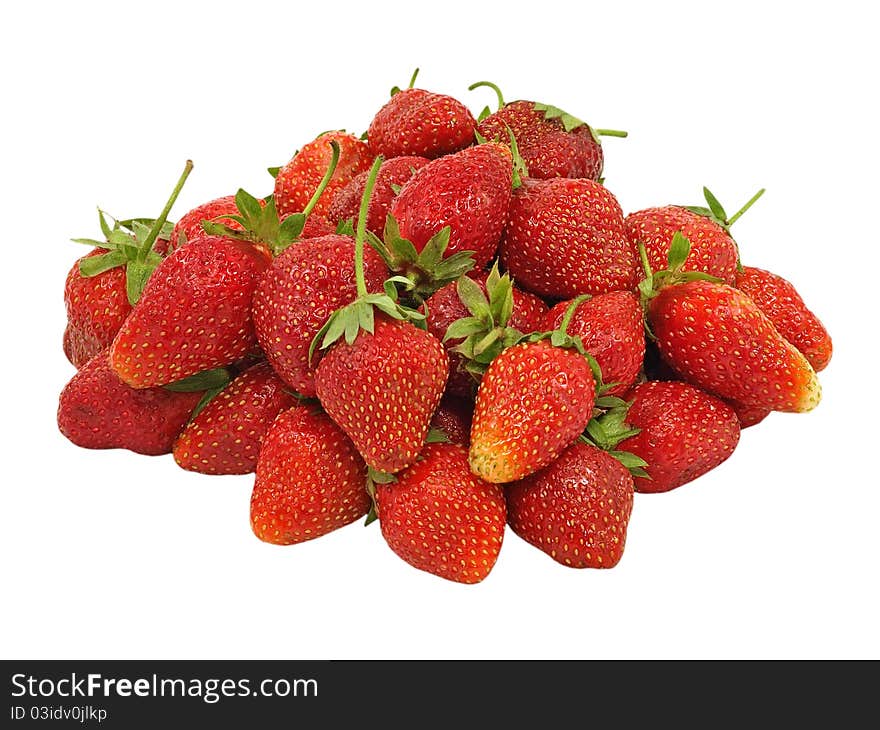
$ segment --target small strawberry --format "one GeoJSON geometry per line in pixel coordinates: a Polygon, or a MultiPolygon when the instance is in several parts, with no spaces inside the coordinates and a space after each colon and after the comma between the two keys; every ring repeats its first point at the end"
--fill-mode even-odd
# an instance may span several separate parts
{"type": "Polygon", "coordinates": [[[508,139],[508,130],[514,135],[521,155],[528,170],[529,178],[546,179],[557,177],[601,179],[604,159],[600,136],[626,137],[627,133],[614,130],[594,129],[581,120],[557,108],[543,103],[521,100],[505,103],[499,87],[489,82],[477,82],[469,87],[470,91],[483,85],[492,88],[498,96],[498,110],[490,114],[487,107],[477,126],[477,132],[485,139],[497,139],[503,143],[508,139]]]}
{"type": "Polygon", "coordinates": [[[243,371],[209,401],[187,425],[175,442],[173,452],[176,461],[183,469],[206,474],[247,474],[255,470],[262,440],[269,427],[280,412],[296,405],[297,399],[285,389],[285,385],[266,362],[260,362],[243,371]]]}
{"type": "Polygon", "coordinates": [[[634,501],[633,478],[625,466],[607,452],[581,441],[577,441],[561,453],[557,459],[541,470],[505,487],[509,524],[515,533],[563,565],[574,568],[613,568],[622,557],[634,501]]]}
{"type": "Polygon", "coordinates": [[[391,214],[395,220],[401,236],[411,242],[417,251],[421,251],[432,237],[447,226],[451,228],[446,256],[465,251],[472,251],[476,268],[483,268],[494,255],[507,220],[513,186],[513,160],[509,148],[495,143],[486,143],[436,159],[418,170],[402,188],[391,204],[391,214]]]}
{"type": "Polygon", "coordinates": [[[634,482],[636,491],[650,493],[666,492],[692,481],[725,461],[733,452],[739,441],[740,427],[736,414],[732,408],[720,400],[686,383],[676,382],[650,381],[635,386],[624,398],[631,404],[626,415],[626,425],[641,431],[620,441],[615,448],[634,454],[644,460],[647,477],[636,477],[634,482]]]}
{"type": "Polygon", "coordinates": [[[122,382],[110,366],[108,350],[99,353],[80,368],[60,394],[57,416],[57,423],[63,435],[78,446],[91,449],[124,448],[141,454],[154,455],[170,453],[176,438],[207,391],[226,381],[227,374],[221,371],[200,374],[185,384],[179,384],[180,392],[160,387],[135,389],[122,382]]]}
{"type": "Polygon", "coordinates": [[[733,400],[726,400],[725,402],[735,413],[739,422],[740,428],[744,429],[762,422],[773,410],[760,406],[750,406],[744,405],[733,400]]]}
{"type": "Polygon", "coordinates": [[[289,162],[278,170],[275,180],[274,197],[278,212],[282,219],[291,214],[303,211],[309,203],[323,179],[333,159],[330,142],[336,142],[340,149],[337,165],[325,189],[314,205],[314,214],[319,217],[325,217],[329,210],[335,194],[361,172],[369,168],[374,156],[365,142],[348,133],[335,131],[324,133],[298,151],[289,162]]]}
{"type": "Polygon", "coordinates": [[[549,180],[527,180],[514,192],[510,208],[509,222],[500,246],[501,261],[518,285],[539,296],[555,299],[571,298],[581,294],[600,294],[617,290],[634,290],[638,280],[636,255],[625,235],[621,208],[612,193],[598,183],[590,180],[557,178],[549,180]]]}
{"type": "Polygon", "coordinates": [[[689,252],[689,241],[677,232],[670,249],[668,270],[650,274],[640,285],[646,304],[647,320],[662,357],[688,382],[720,398],[735,400],[744,405],[794,412],[813,410],[821,398],[821,388],[815,372],[804,356],[779,333],[773,324],[746,294],[703,273],[682,271],[689,252]]]}
{"type": "Polygon", "coordinates": [[[366,466],[349,440],[328,416],[309,406],[300,405],[281,412],[269,428],[263,440],[258,459],[250,510],[252,530],[263,541],[279,545],[290,545],[319,537],[357,520],[369,512],[370,498],[365,488],[366,466]]]}
{"type": "Polygon", "coordinates": [[[220,237],[204,235],[175,250],[159,264],[146,286],[140,299],[114,339],[110,349],[110,365],[126,383],[138,388],[167,384],[201,371],[230,364],[255,348],[257,343],[251,316],[251,299],[258,280],[269,263],[268,257],[247,243],[220,237]]]}
{"type": "Polygon", "coordinates": [[[515,481],[537,471],[550,463],[581,434],[592,416],[598,378],[598,367],[590,356],[585,355],[579,341],[565,334],[574,307],[570,307],[559,329],[510,347],[494,358],[483,375],[477,393],[471,431],[470,462],[472,471],[487,481],[501,483],[515,481]]]}
{"type": "Polygon", "coordinates": [[[377,511],[383,536],[390,548],[405,561],[416,568],[459,583],[474,584],[486,578],[496,562],[502,545],[506,518],[504,493],[500,486],[483,481],[470,472],[466,448],[452,443],[433,443],[425,446],[419,460],[397,475],[395,482],[376,485],[377,511]]]}
{"type": "Polygon", "coordinates": [[[735,214],[729,218],[715,196],[704,186],[704,195],[709,207],[695,207],[671,205],[646,209],[631,213],[625,219],[626,233],[633,246],[644,245],[650,267],[655,270],[663,269],[667,262],[673,237],[677,233],[684,235],[691,243],[691,253],[682,270],[704,272],[733,285],[739,257],[737,245],[730,234],[730,226],[740,218],[763,193],[763,188],[735,214]]]}
{"type": "Polygon", "coordinates": [[[439,430],[450,442],[467,447],[469,443],[474,404],[466,399],[448,395],[444,395],[441,399],[431,421],[430,428],[439,430]]]}
{"type": "Polygon", "coordinates": [[[763,313],[772,321],[779,333],[795,346],[808,360],[816,372],[823,370],[831,359],[833,348],[831,339],[826,329],[815,314],[807,308],[794,286],[784,278],[763,269],[745,266],[736,273],[735,286],[749,296],[763,313]]]}
{"type": "MultiPolygon", "coordinates": [[[[416,156],[405,156],[385,160],[380,167],[374,191],[370,201],[366,228],[377,237],[382,235],[391,204],[398,191],[413,175],[419,169],[429,162],[428,158],[416,156]]],[[[356,219],[369,172],[365,170],[356,176],[345,186],[336,193],[328,213],[328,218],[331,223],[337,224],[343,221],[356,219]]]]}
{"type": "Polygon", "coordinates": [[[379,110],[370,124],[367,134],[368,144],[374,155],[390,158],[412,155],[434,158],[456,152],[474,143],[474,130],[477,123],[466,106],[452,97],[413,87],[418,72],[417,68],[410,82],[410,87],[402,90],[396,87],[392,91],[391,99],[379,110]]]}
{"type": "MultiPolygon", "coordinates": [[[[586,300],[577,306],[568,327],[569,334],[580,338],[585,350],[595,358],[601,370],[604,382],[614,386],[605,391],[607,395],[621,396],[632,386],[641,370],[645,355],[645,342],[643,317],[638,298],[632,292],[618,291],[599,295],[586,300]]],[[[571,301],[562,301],[553,307],[545,317],[542,329],[555,329],[560,325],[571,301]]]]}

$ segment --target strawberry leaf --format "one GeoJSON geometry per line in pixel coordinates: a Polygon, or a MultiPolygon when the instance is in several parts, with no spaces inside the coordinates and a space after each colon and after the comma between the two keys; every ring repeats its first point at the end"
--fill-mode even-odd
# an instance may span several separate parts
{"type": "Polygon", "coordinates": [[[108,270],[125,264],[127,260],[125,253],[117,250],[113,250],[106,253],[95,256],[90,256],[80,259],[78,266],[80,274],[84,277],[93,277],[108,270]]]}

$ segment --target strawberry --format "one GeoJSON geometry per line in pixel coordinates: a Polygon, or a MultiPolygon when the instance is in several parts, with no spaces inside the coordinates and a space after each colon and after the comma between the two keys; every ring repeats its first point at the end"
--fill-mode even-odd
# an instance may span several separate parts
{"type": "Polygon", "coordinates": [[[269,263],[267,255],[247,243],[220,237],[204,235],[175,250],[159,264],[146,286],[140,299],[114,339],[110,349],[110,364],[123,381],[134,387],[142,388],[170,383],[201,371],[229,364],[253,350],[257,343],[251,316],[251,298],[259,278],[269,263]]]}
{"type": "MultiPolygon", "coordinates": [[[[315,396],[314,376],[321,353],[317,352],[310,363],[308,349],[315,336],[335,309],[351,302],[357,294],[354,267],[354,240],[347,236],[333,234],[304,240],[286,249],[276,257],[257,285],[253,298],[253,320],[258,341],[268,360],[281,379],[296,392],[309,397],[315,396]]],[[[367,291],[381,291],[387,270],[380,256],[370,248],[364,250],[364,273],[367,291]]]]}
{"type": "Polygon", "coordinates": [[[99,353],[81,367],[60,394],[57,420],[60,431],[73,443],[83,448],[96,449],[124,448],[141,454],[154,455],[170,453],[176,438],[207,390],[217,386],[218,380],[224,382],[227,374],[220,372],[208,373],[198,376],[187,384],[181,393],[159,387],[135,389],[122,382],[110,366],[109,354],[106,350],[99,353]]]}
{"type": "MultiPolygon", "coordinates": [[[[385,160],[380,167],[374,191],[370,201],[366,226],[368,231],[378,236],[383,234],[386,218],[393,200],[399,190],[413,175],[415,171],[429,162],[428,158],[416,156],[404,156],[385,160]]],[[[357,175],[345,186],[336,193],[328,213],[328,220],[336,225],[343,221],[356,219],[369,172],[368,170],[357,175]]]]}
{"type": "Polygon", "coordinates": [[[242,226],[231,217],[240,213],[236,202],[235,195],[228,195],[204,203],[190,210],[178,219],[174,226],[170,238],[172,247],[177,247],[194,238],[202,236],[204,232],[202,225],[203,221],[212,221],[224,223],[234,229],[241,230],[242,226]]]}
{"type": "Polygon", "coordinates": [[[590,444],[577,441],[562,452],[556,460],[541,470],[505,487],[509,525],[515,533],[563,565],[574,568],[610,568],[617,565],[622,556],[634,501],[633,479],[626,467],[608,453],[590,444]]]}
{"type": "Polygon", "coordinates": [[[527,180],[513,194],[508,225],[500,245],[501,261],[518,285],[539,296],[556,299],[569,298],[582,294],[600,294],[612,291],[634,289],[638,280],[636,255],[625,235],[621,208],[612,193],[598,183],[590,180],[557,178],[549,180],[527,180]]]}
{"type": "Polygon", "coordinates": [[[418,170],[402,188],[391,204],[391,214],[395,219],[401,236],[412,243],[417,251],[421,251],[432,237],[447,225],[451,228],[446,257],[464,251],[472,251],[476,268],[483,268],[494,255],[507,219],[513,184],[513,160],[509,148],[495,143],[487,143],[436,159],[418,170]]]}
{"type": "Polygon", "coordinates": [[[615,448],[637,455],[648,464],[644,468],[648,478],[636,477],[634,482],[636,491],[651,493],[666,492],[692,481],[725,461],[733,452],[739,441],[740,427],[735,411],[722,401],[686,383],[676,382],[650,381],[635,386],[624,398],[631,404],[626,415],[626,425],[641,431],[619,442],[615,448]]]}
{"type": "Polygon", "coordinates": [[[322,181],[333,158],[330,142],[336,142],[340,149],[337,166],[325,188],[314,205],[314,213],[319,217],[325,217],[329,210],[335,194],[361,172],[369,168],[374,156],[366,143],[350,134],[338,131],[324,133],[298,151],[288,163],[279,169],[275,180],[274,197],[278,212],[282,219],[291,214],[303,211],[309,203],[322,181]]]}
{"type": "Polygon", "coordinates": [[[504,535],[506,512],[503,490],[500,486],[483,481],[469,472],[467,450],[457,444],[433,443],[425,446],[419,460],[397,475],[395,482],[376,485],[377,511],[383,537],[394,552],[413,567],[459,583],[473,584],[484,580],[497,561],[504,535]]]}
{"type": "Polygon", "coordinates": [[[747,406],[733,400],[726,400],[725,403],[735,412],[741,429],[744,429],[762,422],[773,410],[760,406],[747,406]]]}
{"type": "Polygon", "coordinates": [[[473,144],[476,121],[467,107],[452,97],[413,87],[418,72],[417,68],[407,89],[393,88],[391,99],[380,109],[371,122],[367,134],[368,144],[374,155],[392,158],[410,155],[434,158],[453,153],[473,144]]]}
{"type": "Polygon", "coordinates": [[[655,270],[663,269],[668,259],[671,244],[674,234],[679,232],[691,242],[691,253],[682,270],[704,272],[733,285],[739,257],[737,245],[730,234],[730,226],[742,216],[763,193],[763,188],[734,215],[729,218],[711,191],[704,187],[704,195],[709,207],[695,207],[671,205],[646,209],[631,213],[625,219],[626,234],[634,247],[644,246],[650,267],[655,270]]]}
{"type": "Polygon", "coordinates": [[[300,405],[281,412],[266,432],[259,454],[250,510],[252,530],[257,537],[266,542],[281,545],[295,544],[319,537],[353,522],[367,514],[370,506],[370,498],[365,488],[366,467],[352,444],[328,416],[310,406],[300,405]]]}
{"type": "Polygon", "coordinates": [[[499,87],[489,82],[477,82],[469,87],[470,91],[482,85],[492,88],[498,96],[498,110],[490,115],[487,107],[477,126],[477,131],[484,139],[496,139],[504,143],[508,138],[508,130],[513,133],[530,178],[547,179],[556,177],[601,179],[604,157],[599,135],[625,137],[628,133],[612,130],[596,130],[581,120],[557,108],[546,104],[522,100],[505,103],[499,87]]]}
{"type": "Polygon", "coordinates": [[[763,269],[746,266],[736,273],[735,286],[749,296],[763,313],[772,321],[779,333],[795,346],[807,359],[816,372],[823,370],[830,360],[833,350],[831,338],[826,329],[816,315],[808,309],[794,286],[784,278],[763,269]]]}
{"type": "Polygon", "coordinates": [[[492,483],[505,483],[520,479],[548,465],[583,432],[592,415],[595,397],[598,367],[592,358],[584,354],[579,342],[566,335],[566,327],[572,313],[570,309],[559,330],[532,338],[503,350],[488,366],[478,388],[471,431],[470,456],[471,469],[477,475],[492,483]]]}
{"type": "MultiPolygon", "coordinates": [[[[626,392],[635,381],[642,367],[645,355],[645,343],[643,317],[638,298],[630,292],[619,291],[602,294],[584,301],[576,307],[568,328],[569,334],[579,337],[585,350],[595,358],[601,370],[604,381],[612,387],[606,391],[607,395],[619,396],[626,392]]],[[[562,301],[555,305],[544,317],[543,329],[555,329],[560,325],[571,301],[562,301]]]]}
{"type": "Polygon", "coordinates": [[[689,241],[677,232],[670,249],[668,269],[650,275],[640,286],[646,301],[647,319],[661,355],[686,381],[720,398],[736,400],[744,405],[783,411],[802,412],[812,410],[821,399],[821,388],[815,372],[803,355],[780,334],[773,324],[747,295],[733,287],[713,279],[708,281],[705,274],[682,272],[689,250],[689,241]]]}
{"type": "Polygon", "coordinates": [[[473,413],[473,404],[465,399],[445,394],[441,399],[431,421],[430,428],[440,430],[450,442],[464,446],[469,446],[470,431],[473,413]]]}
{"type": "Polygon", "coordinates": [[[285,389],[285,385],[266,362],[259,362],[240,373],[221,391],[213,397],[187,425],[174,444],[173,454],[178,465],[187,470],[207,474],[246,474],[255,470],[261,443],[269,427],[280,412],[296,405],[297,399],[285,389]]]}

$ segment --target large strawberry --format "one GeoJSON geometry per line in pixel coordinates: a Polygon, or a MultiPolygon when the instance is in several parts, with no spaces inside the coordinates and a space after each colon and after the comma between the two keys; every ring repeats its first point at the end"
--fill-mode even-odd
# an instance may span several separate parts
{"type": "Polygon", "coordinates": [[[258,280],[269,263],[268,256],[248,243],[221,237],[205,235],[172,252],[156,269],[146,286],[140,299],[116,336],[110,348],[110,364],[126,383],[139,388],[161,385],[179,380],[200,371],[230,364],[255,348],[257,343],[251,316],[251,299],[258,280]]]}
{"type": "Polygon", "coordinates": [[[453,153],[473,144],[476,122],[468,108],[453,97],[413,87],[418,72],[417,68],[410,82],[410,87],[402,90],[396,87],[392,91],[391,99],[380,109],[371,122],[367,134],[368,144],[374,154],[390,158],[412,155],[434,158],[453,153]]]}
{"type": "Polygon", "coordinates": [[[821,388],[815,372],[805,357],[781,335],[770,320],[744,292],[716,280],[706,280],[706,274],[682,271],[689,252],[689,241],[678,232],[670,249],[668,269],[650,275],[640,286],[647,301],[647,319],[661,355],[686,381],[721,398],[734,400],[744,405],[794,412],[810,411],[820,402],[821,388]]]}
{"type": "Polygon", "coordinates": [[[296,404],[297,400],[266,362],[259,362],[243,371],[209,401],[187,425],[175,442],[173,452],[176,462],[184,469],[206,474],[246,474],[255,470],[261,444],[266,432],[278,414],[296,404]]]}
{"type": "Polygon", "coordinates": [[[505,500],[502,488],[479,479],[470,472],[466,448],[452,443],[433,443],[425,446],[419,460],[397,475],[397,481],[376,485],[377,511],[383,536],[393,551],[410,565],[449,580],[467,584],[481,582],[495,565],[502,545],[506,516],[505,500]]]}
{"type": "Polygon", "coordinates": [[[527,180],[513,193],[509,222],[500,246],[501,261],[519,286],[540,296],[555,299],[571,298],[581,294],[600,294],[617,290],[633,290],[638,282],[637,255],[625,236],[622,211],[615,197],[602,185],[591,180],[557,178],[549,180],[527,180]]]}
{"type": "Polygon", "coordinates": [[[622,557],[634,500],[633,478],[625,466],[608,453],[590,444],[577,441],[562,452],[557,459],[540,471],[505,487],[509,524],[515,533],[563,565],[574,568],[612,568],[622,557]]]}
{"type": "Polygon", "coordinates": [[[266,542],[281,545],[294,544],[319,537],[348,524],[367,514],[370,507],[370,498],[365,488],[366,466],[352,444],[328,416],[312,406],[300,404],[280,413],[264,437],[258,459],[250,510],[251,526],[257,537],[266,542]]]}
{"type": "MultiPolygon", "coordinates": [[[[632,292],[618,291],[599,295],[585,300],[576,307],[568,327],[569,334],[579,337],[585,350],[595,358],[601,370],[604,382],[613,386],[606,391],[607,395],[619,396],[626,392],[635,381],[642,367],[645,355],[645,342],[643,317],[638,298],[632,292]]],[[[543,323],[543,329],[556,329],[561,323],[571,302],[566,300],[555,305],[546,316],[543,323]]]]}
{"type": "Polygon", "coordinates": [[[831,359],[833,349],[831,337],[819,319],[805,304],[801,296],[790,282],[780,276],[759,268],[745,266],[736,273],[735,285],[752,299],[758,307],[773,323],[778,331],[805,356],[816,372],[823,370],[831,359]]]}
{"type": "Polygon", "coordinates": [[[477,132],[485,139],[498,139],[503,143],[508,140],[508,130],[513,133],[530,178],[545,179],[557,177],[601,179],[604,157],[599,136],[627,137],[627,132],[593,129],[590,125],[554,106],[520,99],[506,104],[499,88],[490,82],[478,82],[469,86],[471,90],[480,86],[490,86],[498,96],[498,110],[490,114],[486,108],[477,126],[477,132]]]}
{"type": "Polygon", "coordinates": [[[279,169],[275,178],[274,199],[279,215],[283,218],[291,214],[303,211],[309,203],[322,181],[333,158],[330,142],[336,142],[340,149],[338,163],[331,178],[314,206],[315,216],[324,217],[328,213],[336,192],[346,185],[358,174],[369,168],[374,156],[365,142],[350,134],[338,130],[322,134],[299,150],[288,163],[279,169]]]}
{"type": "Polygon", "coordinates": [[[730,234],[730,228],[763,193],[763,188],[735,214],[729,217],[715,196],[705,186],[703,190],[708,207],[697,207],[672,205],[650,208],[631,213],[625,219],[626,233],[634,248],[643,245],[651,268],[655,270],[663,269],[667,263],[673,236],[677,233],[684,235],[691,243],[691,252],[682,270],[704,272],[733,285],[739,257],[737,245],[730,234]]]}
{"type": "Polygon", "coordinates": [[[170,453],[175,440],[206,391],[224,382],[227,376],[222,372],[207,373],[192,379],[178,391],[160,387],[136,389],[122,382],[110,366],[108,353],[105,349],[83,365],[65,387],[60,395],[57,420],[60,431],[74,444],[89,449],[124,448],[141,454],[154,455],[170,453]]]}
{"type": "Polygon", "coordinates": [[[676,382],[650,381],[635,386],[624,398],[631,404],[626,415],[626,425],[641,432],[619,441],[615,448],[634,454],[644,460],[647,477],[635,477],[635,491],[652,493],[665,492],[690,482],[714,468],[730,457],[738,443],[740,435],[740,426],[735,411],[722,401],[686,383],[676,382]]]}
{"type": "Polygon", "coordinates": [[[451,231],[445,256],[472,250],[476,268],[483,268],[494,255],[507,220],[513,186],[513,158],[508,147],[494,143],[486,143],[436,159],[418,170],[402,188],[391,204],[391,213],[396,221],[400,235],[412,243],[417,251],[421,251],[432,237],[448,225],[451,231]]]}

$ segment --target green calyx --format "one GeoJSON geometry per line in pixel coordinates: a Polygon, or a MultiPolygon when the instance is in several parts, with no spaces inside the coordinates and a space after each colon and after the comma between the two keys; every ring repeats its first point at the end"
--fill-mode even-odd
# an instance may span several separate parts
{"type": "Polygon", "coordinates": [[[669,250],[666,269],[655,272],[651,270],[644,244],[639,240],[638,245],[639,255],[646,277],[639,283],[638,287],[644,307],[650,299],[654,298],[659,292],[664,287],[689,281],[702,280],[721,283],[721,279],[700,271],[682,271],[683,267],[690,253],[691,245],[689,239],[679,231],[674,234],[669,250]]]}
{"type": "Polygon", "coordinates": [[[324,176],[303,211],[289,215],[284,220],[280,220],[272,194],[264,199],[265,204],[261,204],[260,200],[243,189],[239,189],[235,197],[236,206],[239,212],[237,215],[225,215],[221,218],[235,220],[244,230],[234,229],[217,221],[203,221],[202,227],[207,233],[264,245],[276,256],[301,237],[307,219],[325,190],[338,164],[340,153],[340,146],[334,139],[328,142],[331,149],[331,158],[324,176]]]}
{"type": "MultiPolygon", "coordinates": [[[[710,219],[726,231],[730,236],[730,228],[765,192],[765,188],[760,189],[733,215],[729,216],[717,198],[708,188],[704,186],[703,193],[707,206],[682,206],[687,210],[710,219]]],[[[737,244],[737,270],[742,272],[739,250],[737,244]]]]}
{"type": "MultiPolygon", "coordinates": [[[[410,89],[413,88],[417,77],[419,72],[419,68],[416,68],[413,73],[410,80],[409,85],[405,88],[410,89]]],[[[390,92],[390,96],[394,96],[402,90],[401,88],[395,85],[391,88],[390,92]]]]}
{"type": "MultiPolygon", "coordinates": [[[[508,136],[508,144],[512,157],[513,174],[512,183],[513,190],[521,187],[523,181],[529,174],[526,162],[520,153],[518,145],[514,134],[508,124],[504,123],[508,136]]],[[[491,141],[492,143],[503,144],[498,136],[490,141],[478,131],[475,130],[475,138],[478,144],[486,144],[491,141]]]]}
{"type": "MultiPolygon", "coordinates": [[[[502,93],[499,87],[492,82],[486,81],[479,81],[472,84],[468,87],[469,91],[482,87],[487,87],[493,90],[497,97],[497,107],[496,111],[502,109],[505,105],[505,101],[502,93]]],[[[493,113],[493,112],[487,104],[483,109],[477,118],[477,122],[481,122],[493,113]]]]}
{"type": "Polygon", "coordinates": [[[335,311],[328,319],[312,340],[309,351],[310,362],[316,348],[325,349],[344,336],[346,343],[352,345],[361,331],[374,332],[374,309],[378,309],[383,313],[394,319],[408,321],[420,326],[425,327],[425,314],[401,305],[398,301],[396,284],[410,281],[401,275],[392,277],[384,282],[384,293],[368,293],[364,273],[364,245],[369,204],[383,158],[378,156],[371,167],[360,205],[355,238],[355,249],[354,262],[357,296],[351,303],[335,311]]]}
{"type": "Polygon", "coordinates": [[[233,377],[232,372],[226,368],[221,367],[200,372],[164,386],[166,390],[183,393],[204,391],[204,394],[190,416],[190,420],[196,417],[214,397],[218,395],[231,381],[233,377]]]}
{"type": "Polygon", "coordinates": [[[410,298],[417,306],[444,285],[456,280],[474,267],[473,251],[462,251],[444,258],[449,242],[451,231],[450,226],[445,226],[426,243],[421,252],[417,251],[412,242],[401,236],[396,219],[388,213],[382,240],[370,232],[365,233],[367,242],[382,257],[390,271],[396,275],[390,280],[400,286],[401,294],[410,298]]]}
{"type": "Polygon", "coordinates": [[[620,130],[602,129],[595,129],[582,120],[572,115],[557,107],[551,105],[535,102],[533,106],[535,110],[544,112],[545,119],[550,120],[557,120],[562,124],[563,128],[566,132],[570,132],[582,126],[586,126],[589,130],[592,137],[597,144],[601,144],[600,137],[605,136],[619,137],[623,138],[628,136],[628,132],[620,130]]]}
{"type": "Polygon", "coordinates": [[[632,427],[626,423],[626,417],[631,404],[619,398],[611,396],[603,396],[596,399],[594,414],[580,439],[607,452],[623,464],[634,477],[651,479],[645,468],[649,465],[643,459],[629,452],[618,450],[617,446],[624,440],[640,433],[641,429],[632,427]]]}
{"type": "Polygon", "coordinates": [[[133,306],[137,303],[150,276],[161,261],[163,257],[152,248],[159,237],[170,238],[173,225],[167,218],[194,164],[188,160],[176,186],[157,219],[135,218],[120,221],[112,218],[99,209],[99,225],[106,240],[102,241],[85,238],[74,238],[74,242],[108,249],[107,253],[81,259],[79,263],[80,274],[88,278],[123,265],[126,271],[126,292],[129,303],[133,306]],[[107,221],[108,216],[113,221],[112,225],[107,221]]]}

